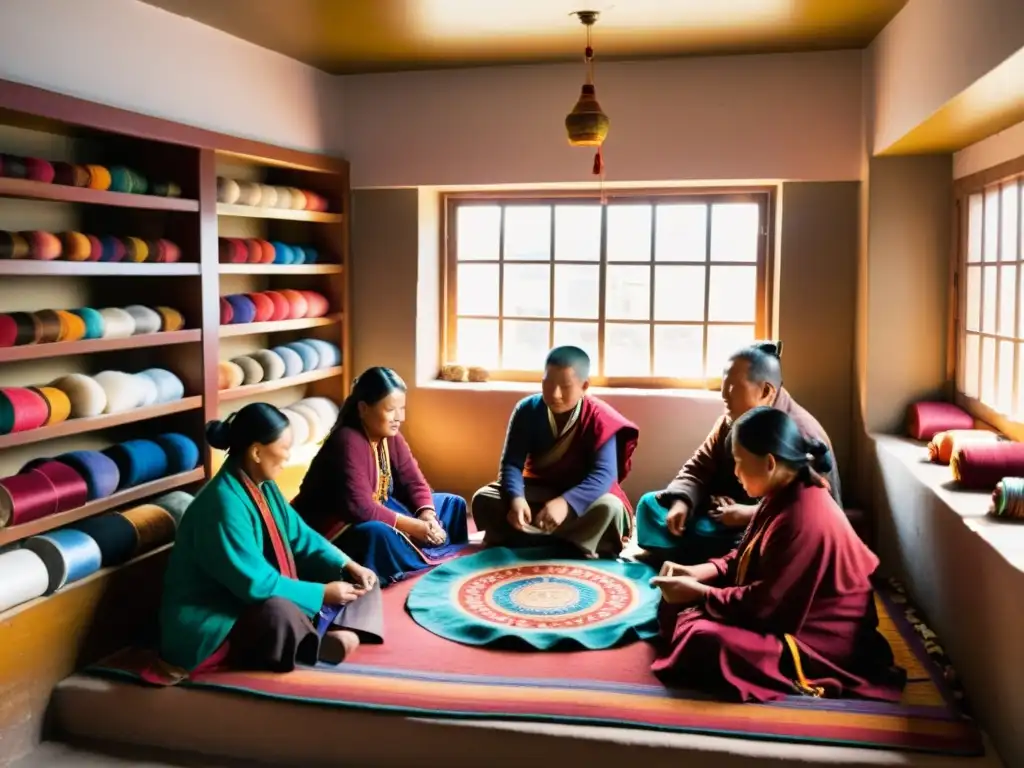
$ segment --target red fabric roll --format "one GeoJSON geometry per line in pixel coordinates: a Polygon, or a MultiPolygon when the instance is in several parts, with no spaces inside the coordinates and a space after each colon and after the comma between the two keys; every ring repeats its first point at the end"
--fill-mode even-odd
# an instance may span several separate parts
{"type": "Polygon", "coordinates": [[[270,299],[273,304],[273,313],[270,319],[273,321],[285,320],[289,318],[291,306],[288,300],[279,291],[265,291],[261,294],[270,299]]]}
{"type": "Polygon", "coordinates": [[[38,260],[54,260],[60,258],[62,251],[62,245],[60,239],[55,235],[51,233],[42,231],[32,231],[20,233],[25,237],[29,244],[30,250],[30,258],[38,260]]]}
{"type": "Polygon", "coordinates": [[[253,322],[265,322],[271,320],[275,312],[274,302],[267,296],[262,293],[248,293],[247,296],[252,300],[255,307],[255,314],[253,322]]]}
{"type": "Polygon", "coordinates": [[[248,250],[243,241],[236,238],[219,238],[219,261],[222,263],[243,263],[247,260],[248,254],[248,250]]]}
{"type": "Polygon", "coordinates": [[[46,475],[35,470],[0,479],[0,527],[19,525],[55,514],[58,507],[58,493],[52,482],[46,475]]]}
{"type": "Polygon", "coordinates": [[[18,329],[16,321],[9,314],[0,314],[0,347],[10,347],[16,344],[18,333],[18,329]]]}
{"type": "Polygon", "coordinates": [[[968,443],[957,447],[954,451],[950,464],[954,479],[966,490],[992,491],[1004,477],[1024,477],[1024,444],[1006,441],[995,443],[968,443]]]}
{"type": "Polygon", "coordinates": [[[63,512],[77,508],[86,504],[88,500],[88,487],[84,478],[69,465],[56,461],[46,461],[34,466],[32,471],[43,474],[49,479],[56,491],[57,499],[57,513],[63,512]]]}
{"type": "Polygon", "coordinates": [[[244,242],[247,252],[246,261],[253,264],[261,263],[263,258],[263,250],[258,240],[256,239],[246,239],[244,242]]]}
{"type": "Polygon", "coordinates": [[[12,433],[36,429],[45,425],[49,417],[49,407],[45,399],[39,393],[27,388],[12,387],[0,389],[0,397],[7,401],[4,405],[13,411],[12,433]]]}
{"type": "Polygon", "coordinates": [[[225,325],[230,324],[233,318],[234,314],[232,306],[225,297],[220,297],[219,301],[220,311],[220,324],[225,325]]]}
{"type": "Polygon", "coordinates": [[[945,402],[926,402],[915,403],[909,407],[907,415],[907,431],[909,436],[917,440],[930,441],[937,433],[951,430],[974,429],[974,420],[972,416],[956,405],[945,402]]]}
{"type": "Polygon", "coordinates": [[[289,302],[289,308],[288,319],[300,319],[305,318],[308,310],[308,304],[304,295],[297,290],[287,289],[283,289],[278,292],[289,302]]]}
{"type": "Polygon", "coordinates": [[[89,261],[97,261],[101,260],[103,248],[102,243],[98,237],[94,235],[85,235],[89,241],[91,250],[90,252],[89,261]]]}
{"type": "Polygon", "coordinates": [[[261,256],[260,263],[264,263],[266,264],[273,263],[275,256],[275,251],[273,246],[269,241],[263,240],[258,240],[261,250],[261,256]]]}
{"type": "Polygon", "coordinates": [[[316,292],[308,290],[301,291],[307,302],[307,311],[305,316],[309,318],[317,318],[322,317],[328,313],[329,307],[329,303],[326,297],[316,292]]]}
{"type": "Polygon", "coordinates": [[[49,162],[41,158],[27,157],[24,160],[28,179],[44,183],[51,183],[54,181],[55,171],[54,166],[49,162]]]}
{"type": "Polygon", "coordinates": [[[165,238],[158,240],[160,257],[160,261],[167,263],[177,263],[180,259],[181,255],[179,246],[172,241],[165,238]]]}

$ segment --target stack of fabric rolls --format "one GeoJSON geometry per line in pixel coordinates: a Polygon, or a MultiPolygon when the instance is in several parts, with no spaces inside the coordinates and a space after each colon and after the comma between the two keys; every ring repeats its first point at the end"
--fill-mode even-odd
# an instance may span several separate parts
{"type": "Polygon", "coordinates": [[[261,239],[220,237],[219,242],[219,259],[221,263],[235,263],[296,265],[317,263],[319,257],[317,252],[313,247],[290,244],[279,241],[269,241],[261,239]]]}
{"type": "Polygon", "coordinates": [[[96,309],[87,307],[69,310],[42,310],[34,312],[18,312],[0,313],[0,348],[16,346],[107,338],[127,338],[132,336],[181,330],[186,322],[179,310],[162,306],[129,305],[123,308],[112,308],[96,309]]]}
{"type": "Polygon", "coordinates": [[[174,263],[181,259],[180,247],[169,239],[145,239],[131,236],[121,237],[111,235],[97,236],[74,231],[55,233],[38,230],[17,232],[0,230],[0,259],[60,260],[82,262],[127,262],[174,263]]]}
{"type": "Polygon", "coordinates": [[[326,297],[314,291],[304,290],[281,289],[241,294],[232,294],[220,297],[220,325],[238,324],[324,317],[329,312],[329,303],[326,297]]]}
{"type": "Polygon", "coordinates": [[[288,417],[291,425],[294,447],[317,444],[321,443],[333,427],[338,417],[340,409],[338,405],[326,397],[308,397],[280,410],[288,417]]]}
{"type": "Polygon", "coordinates": [[[74,451],[51,458],[39,458],[29,462],[15,475],[0,479],[0,528],[16,526],[72,510],[121,491],[194,469],[199,463],[200,453],[197,444],[187,436],[177,433],[165,433],[150,439],[138,439],[116,444],[101,451],[89,450],[74,451]]]}
{"type": "Polygon", "coordinates": [[[87,519],[74,525],[29,538],[22,542],[20,547],[0,554],[0,612],[40,597],[51,594],[106,567],[115,567],[174,541],[177,525],[193,497],[185,491],[174,491],[150,502],[115,513],[110,513],[87,519]]]}
{"type": "Polygon", "coordinates": [[[177,183],[164,181],[151,184],[147,178],[128,166],[106,166],[95,164],[77,164],[59,161],[54,162],[34,157],[24,157],[3,153],[0,157],[0,176],[97,190],[136,194],[147,194],[166,197],[181,197],[181,188],[177,183]]]}
{"type": "Polygon", "coordinates": [[[335,367],[341,363],[341,349],[335,344],[317,339],[306,339],[236,357],[229,361],[220,361],[218,371],[220,391],[271,381],[287,379],[307,372],[335,367]]]}
{"type": "Polygon", "coordinates": [[[218,176],[217,198],[219,203],[277,209],[304,210],[322,212],[328,211],[328,202],[325,197],[314,192],[294,187],[270,185],[257,182],[237,180],[218,176]]]}
{"type": "Polygon", "coordinates": [[[31,387],[0,387],[0,435],[23,432],[57,424],[69,419],[94,417],[106,414],[119,413],[180,400],[184,397],[184,385],[180,378],[169,370],[158,368],[151,368],[135,374],[118,371],[104,371],[92,376],[81,374],[71,374],[60,377],[47,385],[31,387]]]}

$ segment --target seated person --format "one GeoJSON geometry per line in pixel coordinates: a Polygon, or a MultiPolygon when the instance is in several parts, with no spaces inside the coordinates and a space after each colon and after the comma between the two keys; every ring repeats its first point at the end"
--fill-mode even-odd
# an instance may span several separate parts
{"type": "Polygon", "coordinates": [[[588,395],[590,359],[585,352],[577,347],[565,346],[552,350],[547,357],[541,394],[529,396],[517,403],[510,420],[500,464],[500,480],[478,490],[471,503],[477,527],[485,531],[485,545],[544,546],[553,537],[576,546],[586,557],[617,556],[631,535],[632,509],[619,484],[627,476],[639,433],[637,427],[604,402],[588,395]]]}
{"type": "Polygon", "coordinates": [[[691,567],[666,562],[652,583],[660,587],[664,601],[660,611],[662,638],[668,642],[651,668],[664,683],[699,688],[739,701],[766,701],[797,693],[818,697],[852,696],[896,702],[900,700],[906,672],[895,666],[891,648],[879,632],[871,579],[880,561],[856,535],[844,513],[827,490],[820,474],[831,469],[831,455],[824,442],[804,436],[795,420],[777,409],[759,406],[737,419],[733,428],[732,450],[738,478],[749,498],[763,498],[737,549],[719,559],[691,567]]]}
{"type": "Polygon", "coordinates": [[[286,502],[273,479],[288,459],[292,441],[289,419],[276,408],[263,402],[245,406],[226,421],[213,421],[206,427],[209,445],[228,451],[226,463],[192,501],[181,521],[166,571],[160,616],[160,660],[142,676],[155,684],[174,684],[199,671],[223,665],[235,668],[287,672],[299,663],[313,666],[318,660],[339,664],[359,645],[360,637],[381,642],[383,617],[376,576],[310,529],[286,502]]]}
{"type": "Polygon", "coordinates": [[[396,372],[388,368],[374,366],[359,376],[341,409],[338,420],[315,457],[292,504],[308,523],[375,572],[385,587],[409,574],[429,567],[456,553],[468,540],[466,500],[453,495],[432,492],[399,428],[405,419],[406,385],[396,372]]]}
{"type": "MultiPolygon", "coordinates": [[[[804,437],[818,439],[831,449],[831,444],[824,430],[813,416],[797,404],[782,385],[781,342],[763,342],[741,349],[730,358],[723,374],[722,389],[725,410],[702,445],[686,463],[666,489],[642,496],[637,509],[638,545],[656,559],[666,558],[686,564],[699,563],[724,555],[734,548],[756,509],[755,500],[746,493],[736,478],[730,445],[732,423],[755,406],[770,406],[793,417],[804,437]]],[[[834,464],[825,478],[834,499],[841,504],[839,469],[834,464]]]]}

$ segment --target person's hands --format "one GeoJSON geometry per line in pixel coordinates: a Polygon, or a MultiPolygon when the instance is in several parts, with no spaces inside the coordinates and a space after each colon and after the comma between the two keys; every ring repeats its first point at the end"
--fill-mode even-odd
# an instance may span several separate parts
{"type": "Polygon", "coordinates": [[[345,570],[351,578],[355,586],[365,591],[372,589],[377,582],[377,577],[374,571],[359,564],[353,560],[349,560],[345,567],[345,570]]]}
{"type": "Polygon", "coordinates": [[[346,581],[334,581],[325,585],[323,605],[345,605],[352,602],[358,598],[365,594],[366,590],[346,581]]]}
{"type": "Polygon", "coordinates": [[[665,561],[662,565],[659,573],[659,577],[673,577],[684,576],[692,578],[697,578],[694,567],[682,565],[669,561],[665,561]]]}
{"type": "Polygon", "coordinates": [[[670,534],[677,536],[682,535],[689,512],[689,504],[683,500],[675,500],[670,508],[666,517],[666,525],[670,534]]]}
{"type": "Polygon", "coordinates": [[[537,527],[546,533],[551,533],[556,529],[565,521],[569,514],[570,510],[568,504],[563,497],[559,496],[547,502],[537,515],[536,522],[537,527]]]}
{"type": "Polygon", "coordinates": [[[690,576],[659,576],[651,578],[650,585],[658,587],[661,591],[663,600],[667,603],[677,605],[696,604],[705,593],[708,588],[690,576]]]}
{"type": "Polygon", "coordinates": [[[427,539],[430,544],[434,546],[439,546],[444,544],[447,539],[447,535],[440,523],[435,516],[426,520],[428,526],[427,535],[427,539]]]}
{"type": "Polygon", "coordinates": [[[713,500],[713,505],[708,514],[711,519],[731,528],[745,528],[756,513],[757,505],[748,505],[738,504],[728,497],[720,497],[713,500]]]}
{"type": "Polygon", "coordinates": [[[531,525],[533,520],[532,512],[524,497],[515,497],[510,503],[507,519],[512,528],[521,531],[527,526],[531,525]]]}

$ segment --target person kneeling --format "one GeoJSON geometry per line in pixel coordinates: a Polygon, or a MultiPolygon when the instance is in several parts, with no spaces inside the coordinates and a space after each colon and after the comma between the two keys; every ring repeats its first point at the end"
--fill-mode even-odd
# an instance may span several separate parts
{"type": "Polygon", "coordinates": [[[450,494],[432,492],[399,428],[405,419],[406,385],[396,372],[388,368],[374,366],[359,376],[343,405],[334,428],[315,457],[293,503],[307,522],[374,571],[386,586],[455,554],[468,542],[467,505],[463,498],[450,494]]]}
{"type": "Polygon", "coordinates": [[[735,420],[732,448],[737,477],[750,497],[763,499],[737,548],[722,558],[691,567],[668,562],[651,582],[661,588],[664,601],[660,609],[664,647],[651,668],[664,683],[705,689],[741,701],[768,701],[795,693],[827,697],[852,696],[898,702],[907,676],[895,665],[891,648],[879,631],[871,580],[879,561],[855,533],[841,508],[835,503],[820,475],[832,466],[830,451],[822,441],[804,437],[792,418],[772,407],[757,407],[735,420]]]}
{"type": "Polygon", "coordinates": [[[142,674],[147,681],[161,685],[174,684],[195,673],[221,666],[282,672],[321,661],[340,664],[361,641],[383,642],[383,614],[377,577],[308,527],[283,497],[274,480],[289,456],[292,438],[288,417],[272,405],[257,402],[246,406],[227,420],[210,422],[206,437],[212,447],[228,451],[227,461],[190,504],[180,523],[166,572],[160,612],[159,660],[142,674]]]}
{"type": "Polygon", "coordinates": [[[638,428],[606,403],[588,394],[590,361],[586,353],[577,347],[565,346],[554,349],[547,356],[541,394],[529,396],[517,403],[510,420],[500,464],[500,479],[478,490],[471,503],[477,527],[485,531],[486,545],[542,546],[553,538],[572,544],[587,557],[617,556],[631,536],[633,510],[619,484],[628,474],[639,434],[638,428]]]}

